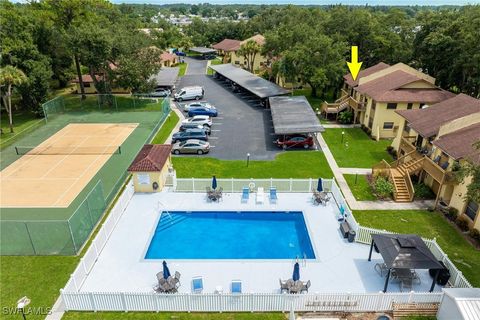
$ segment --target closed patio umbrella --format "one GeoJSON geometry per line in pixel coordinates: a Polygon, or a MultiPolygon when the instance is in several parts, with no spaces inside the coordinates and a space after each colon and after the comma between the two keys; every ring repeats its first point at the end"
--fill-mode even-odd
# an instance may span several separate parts
{"type": "Polygon", "coordinates": [[[298,281],[300,279],[300,275],[299,264],[297,261],[294,266],[294,268],[292,278],[294,281],[298,281]]]}
{"type": "Polygon", "coordinates": [[[216,189],[217,187],[217,181],[215,176],[213,176],[212,181],[212,189],[216,189]]]}
{"type": "Polygon", "coordinates": [[[164,279],[169,279],[167,278],[171,276],[171,275],[168,267],[166,261],[163,261],[163,275],[164,279]]]}
{"type": "Polygon", "coordinates": [[[323,191],[322,180],[320,177],[318,180],[317,190],[318,192],[322,192],[323,191]]]}

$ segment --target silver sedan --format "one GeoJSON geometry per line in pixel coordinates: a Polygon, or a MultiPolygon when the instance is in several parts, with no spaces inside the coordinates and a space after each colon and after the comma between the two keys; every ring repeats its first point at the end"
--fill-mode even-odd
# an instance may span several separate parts
{"type": "Polygon", "coordinates": [[[199,154],[199,155],[203,154],[208,153],[210,149],[210,145],[208,142],[200,140],[194,139],[190,139],[185,141],[175,143],[172,147],[172,153],[177,154],[199,154]]]}

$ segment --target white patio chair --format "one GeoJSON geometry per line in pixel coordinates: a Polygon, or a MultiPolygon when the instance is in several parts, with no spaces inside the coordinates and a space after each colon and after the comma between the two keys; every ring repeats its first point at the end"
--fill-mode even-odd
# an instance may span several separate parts
{"type": "Polygon", "coordinates": [[[262,187],[258,187],[256,195],[256,203],[259,204],[263,204],[264,202],[265,197],[264,188],[262,187]]]}

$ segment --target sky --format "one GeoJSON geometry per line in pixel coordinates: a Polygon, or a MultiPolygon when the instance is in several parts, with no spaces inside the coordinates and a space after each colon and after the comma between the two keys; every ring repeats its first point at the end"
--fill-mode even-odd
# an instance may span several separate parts
{"type": "Polygon", "coordinates": [[[455,5],[479,4],[480,0],[296,0],[292,1],[284,0],[110,0],[114,3],[142,3],[159,4],[182,3],[203,3],[207,2],[211,4],[286,4],[309,5],[313,4],[322,5],[336,4],[355,5],[387,5],[385,6],[396,5],[455,5]]]}

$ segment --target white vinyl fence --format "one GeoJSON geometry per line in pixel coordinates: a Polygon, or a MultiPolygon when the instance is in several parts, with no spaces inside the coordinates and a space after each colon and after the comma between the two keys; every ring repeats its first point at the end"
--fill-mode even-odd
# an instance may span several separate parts
{"type": "Polygon", "coordinates": [[[296,294],[272,294],[264,293],[242,294],[161,294],[152,293],[102,292],[67,292],[63,291],[62,296],[67,310],[90,311],[157,311],[200,312],[287,312],[291,310],[304,312],[321,311],[343,311],[348,312],[391,311],[394,303],[440,303],[443,293],[359,293],[352,294],[348,293],[296,294]]]}
{"type": "MultiPolygon", "coordinates": [[[[134,193],[132,182],[130,182],[120,197],[95,238],[61,293],[66,310],[91,311],[144,311],[215,312],[263,312],[274,311],[287,312],[291,310],[298,311],[340,311],[347,312],[392,311],[394,303],[440,303],[444,294],[440,292],[426,293],[411,292],[407,293],[336,293],[290,294],[247,293],[237,294],[186,294],[182,293],[170,294],[159,294],[152,292],[80,292],[80,288],[93,266],[134,193]]],[[[317,187],[317,179],[217,179],[218,186],[223,188],[224,192],[241,192],[243,187],[257,188],[262,187],[267,188],[276,187],[279,192],[310,192],[317,187]]],[[[331,179],[324,179],[322,182],[324,190],[331,193],[338,207],[350,225],[357,233],[356,242],[370,244],[372,234],[389,232],[363,227],[358,224],[335,181],[331,179]]],[[[444,262],[451,274],[451,284],[456,287],[472,287],[434,240],[424,239],[428,246],[436,257],[444,262]]],[[[205,188],[211,185],[211,179],[176,179],[176,192],[205,192],[205,188]]]]}
{"type": "Polygon", "coordinates": [[[81,258],[77,267],[71,275],[70,278],[65,287],[62,291],[69,292],[78,292],[84,281],[94,265],[106,243],[127,206],[134,193],[133,182],[131,179],[130,182],[126,185],[125,189],[117,200],[109,215],[102,225],[98,233],[83,257],[81,258]]]}

